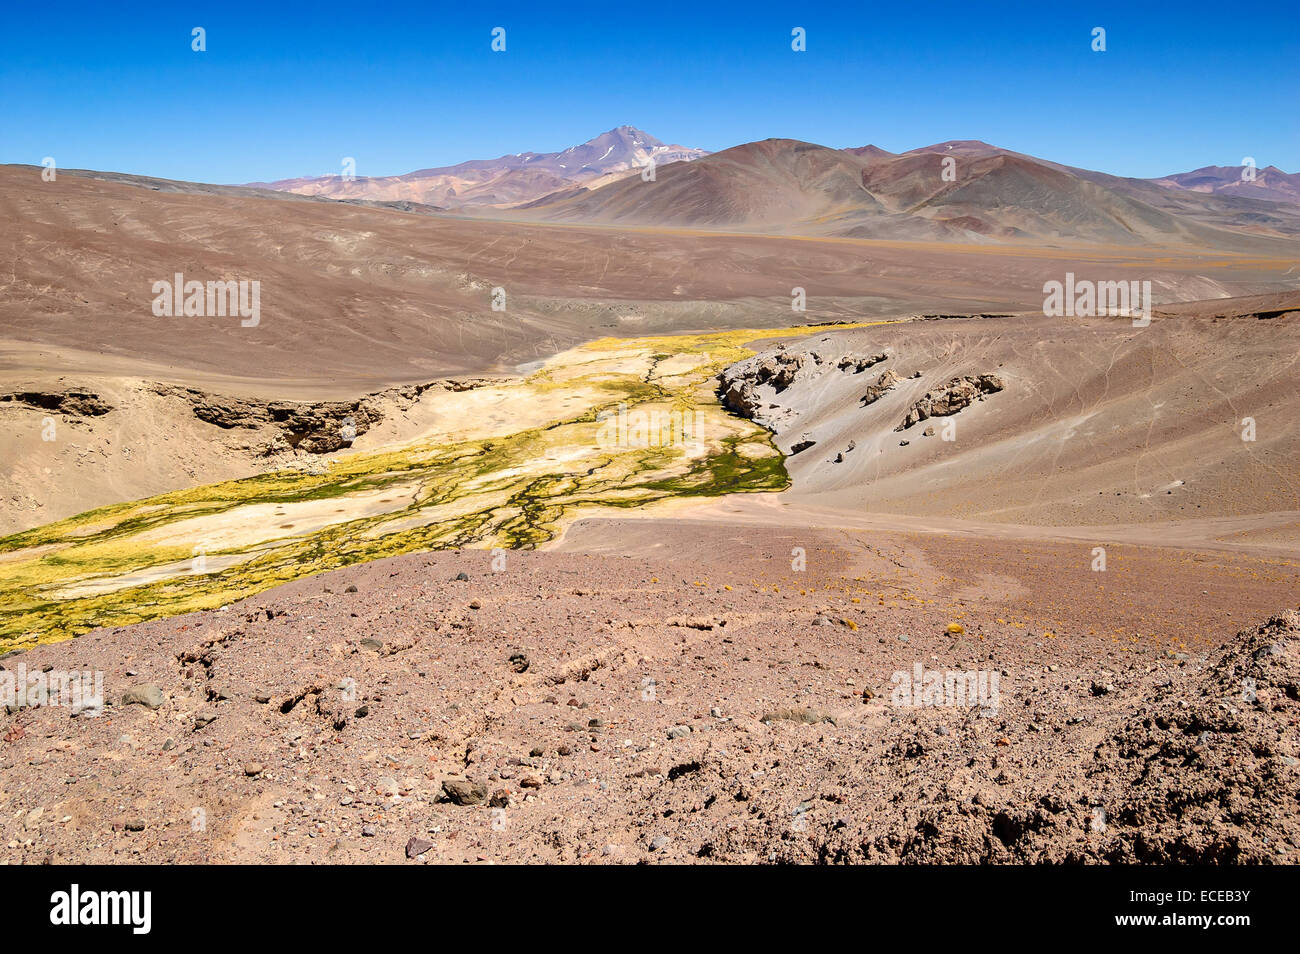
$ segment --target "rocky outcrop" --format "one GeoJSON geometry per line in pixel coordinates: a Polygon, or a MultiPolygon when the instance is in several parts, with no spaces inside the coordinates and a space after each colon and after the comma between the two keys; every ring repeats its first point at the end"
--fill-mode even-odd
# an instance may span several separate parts
{"type": "Polygon", "coordinates": [[[867,406],[875,402],[887,391],[893,388],[899,380],[898,376],[891,370],[886,370],[879,378],[875,384],[870,386],[860,400],[862,406],[867,406]]]}
{"type": "MultiPolygon", "coordinates": [[[[756,355],[726,369],[722,375],[724,394],[735,384],[747,383],[753,387],[766,384],[771,386],[775,392],[779,393],[789,387],[810,356],[806,354],[777,350],[756,355]]],[[[819,364],[821,359],[811,356],[819,364]]]]}
{"type": "Polygon", "coordinates": [[[757,392],[752,382],[744,378],[736,378],[728,380],[724,371],[723,379],[723,385],[719,392],[724,406],[730,410],[746,418],[755,419],[763,403],[763,399],[757,392]]]}
{"type": "Polygon", "coordinates": [[[779,349],[757,355],[726,368],[721,374],[718,392],[723,405],[734,412],[770,428],[772,425],[765,412],[778,407],[766,399],[759,391],[760,386],[768,386],[777,395],[789,387],[809,359],[818,364],[822,361],[819,356],[792,353],[779,349]]]}
{"type": "Polygon", "coordinates": [[[901,431],[929,418],[954,414],[990,394],[1002,391],[1005,387],[1004,381],[997,374],[983,374],[976,376],[959,376],[953,378],[941,388],[928,392],[909,409],[903,421],[893,430],[901,431]]]}
{"type": "Polygon", "coordinates": [[[782,352],[769,357],[758,365],[755,383],[770,383],[776,393],[782,392],[792,384],[796,376],[805,363],[805,355],[782,352]]]}
{"type": "Polygon", "coordinates": [[[184,397],[191,402],[195,418],[224,429],[243,428],[253,429],[271,425],[280,431],[279,439],[269,446],[267,453],[282,449],[299,449],[312,454],[326,453],[350,446],[353,440],[382,419],[382,413],[368,397],[348,402],[264,402],[212,395],[194,388],[171,388],[163,386],[157,389],[161,393],[184,397]]]}
{"type": "Polygon", "coordinates": [[[887,353],[881,352],[867,357],[851,355],[844,355],[837,364],[837,368],[842,371],[854,373],[860,373],[886,360],[888,356],[887,353]]]}
{"type": "Polygon", "coordinates": [[[97,393],[78,389],[69,389],[61,391],[23,391],[0,395],[0,402],[11,402],[24,405],[32,408],[77,417],[94,417],[106,414],[113,410],[113,406],[102,400],[97,393]]]}
{"type": "Polygon", "coordinates": [[[427,390],[435,388],[456,392],[470,390],[491,383],[488,379],[465,379],[400,386],[373,393],[351,401],[325,402],[260,401],[214,395],[194,388],[157,385],[152,389],[161,395],[179,397],[189,401],[198,419],[223,429],[275,427],[279,433],[261,449],[266,456],[296,449],[311,454],[323,454],[350,447],[353,441],[383,419],[386,406],[404,410],[414,405],[427,390]]]}

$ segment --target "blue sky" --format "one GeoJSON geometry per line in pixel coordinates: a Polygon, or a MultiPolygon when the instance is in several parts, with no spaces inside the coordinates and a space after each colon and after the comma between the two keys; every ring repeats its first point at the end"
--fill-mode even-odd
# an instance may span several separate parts
{"type": "Polygon", "coordinates": [[[1300,172],[1300,6],[1289,0],[1271,5],[1122,3],[756,3],[724,9],[709,3],[492,4],[274,3],[101,3],[6,3],[0,46],[0,162],[36,163],[52,155],[58,164],[210,182],[239,182],[338,172],[342,156],[356,157],[358,175],[382,175],[527,150],[556,151],[626,122],[669,142],[716,149],[779,135],[840,147],[873,143],[895,151],[950,139],[979,139],[1057,161],[1124,175],[1152,176],[1252,158],[1300,172]],[[790,51],[793,26],[807,29],[807,52],[790,51]],[[506,27],[506,53],[492,53],[490,30],[506,27]],[[207,52],[191,51],[191,28],[207,30],[207,52]],[[1095,26],[1107,29],[1107,52],[1089,49],[1095,26]]]}

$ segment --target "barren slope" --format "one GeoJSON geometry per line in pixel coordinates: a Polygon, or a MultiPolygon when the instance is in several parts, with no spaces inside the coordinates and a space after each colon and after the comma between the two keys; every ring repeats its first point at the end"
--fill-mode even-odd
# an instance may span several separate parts
{"type": "Polygon", "coordinates": [[[1235,558],[1204,565],[1174,551],[1122,550],[1106,576],[1079,567],[1071,547],[975,546],[960,538],[743,531],[684,524],[596,522],[572,532],[566,553],[511,553],[495,572],[485,551],[403,556],[298,582],[225,609],[93,634],[2,659],[10,671],[103,671],[104,715],[47,704],[0,712],[0,845],[5,861],[39,863],[820,862],[1036,862],[1293,863],[1298,859],[1296,701],[1300,620],[1293,611],[1297,570],[1235,558]],[[997,692],[936,705],[896,692],[916,671],[997,674],[997,692]],[[1102,582],[1151,594],[1149,603],[1114,598],[1102,582]],[[123,702],[145,686],[157,708],[123,702]],[[792,548],[807,550],[807,570],[791,571],[792,548]]]}
{"type": "Polygon", "coordinates": [[[724,385],[733,403],[777,430],[779,447],[798,450],[786,464],[795,484],[789,496],[808,504],[851,513],[864,510],[1060,526],[1103,525],[1275,513],[1300,545],[1300,390],[1295,372],[1300,355],[1300,297],[1293,295],[1182,306],[1140,329],[1124,318],[1046,318],[1039,314],[1009,318],[955,319],[824,334],[760,354],[728,372],[724,385]],[[997,387],[979,384],[984,375],[995,377],[997,387]]]}
{"type": "Polygon", "coordinates": [[[1229,249],[1295,249],[1300,232],[1300,210],[1255,200],[1172,192],[1155,184],[1073,169],[977,142],[945,143],[896,155],[871,147],[839,150],[796,140],[770,139],[734,147],[693,162],[660,169],[653,183],[634,176],[595,189],[569,190],[519,209],[549,220],[702,227],[875,238],[940,240],[1188,245],[1229,249]]]}

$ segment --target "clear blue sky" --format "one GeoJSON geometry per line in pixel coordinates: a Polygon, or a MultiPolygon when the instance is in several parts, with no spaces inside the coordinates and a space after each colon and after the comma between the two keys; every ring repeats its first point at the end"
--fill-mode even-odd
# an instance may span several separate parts
{"type": "Polygon", "coordinates": [[[725,11],[708,2],[512,4],[256,3],[53,3],[6,1],[0,38],[0,162],[36,163],[52,155],[60,165],[211,182],[239,182],[338,172],[342,156],[355,156],[359,175],[380,175],[527,150],[556,151],[626,122],[669,142],[714,149],[778,135],[840,147],[873,143],[895,151],[949,139],[980,139],[1045,158],[1124,175],[1154,176],[1211,164],[1235,165],[1244,157],[1300,172],[1300,4],[1030,2],[1002,4],[911,2],[744,4],[725,11]],[[808,52],[790,51],[790,29],[807,28],[808,52]],[[490,52],[490,30],[507,28],[507,52],[490,52]],[[1094,26],[1107,28],[1107,53],[1089,49],[1094,26]],[[191,52],[191,27],[207,30],[207,52],[191,52]]]}

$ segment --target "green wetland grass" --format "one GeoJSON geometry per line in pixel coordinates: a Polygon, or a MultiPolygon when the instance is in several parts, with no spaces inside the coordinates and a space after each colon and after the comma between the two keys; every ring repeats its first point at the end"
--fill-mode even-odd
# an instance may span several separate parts
{"type": "Polygon", "coordinates": [[[642,509],[670,500],[783,490],[789,483],[782,459],[765,430],[724,410],[715,395],[717,373],[752,353],[744,344],[763,337],[815,332],[814,328],[595,341],[561,354],[514,387],[509,401],[536,402],[575,393],[593,396],[585,407],[518,431],[447,440],[435,435],[403,446],[339,456],[317,472],[286,469],[100,508],[0,539],[0,651],[65,639],[95,629],[218,607],[303,576],[400,554],[453,547],[537,548],[555,538],[576,515],[642,509]],[[618,413],[634,420],[675,414],[694,425],[665,443],[653,428],[626,438],[605,422],[618,413]]]}

